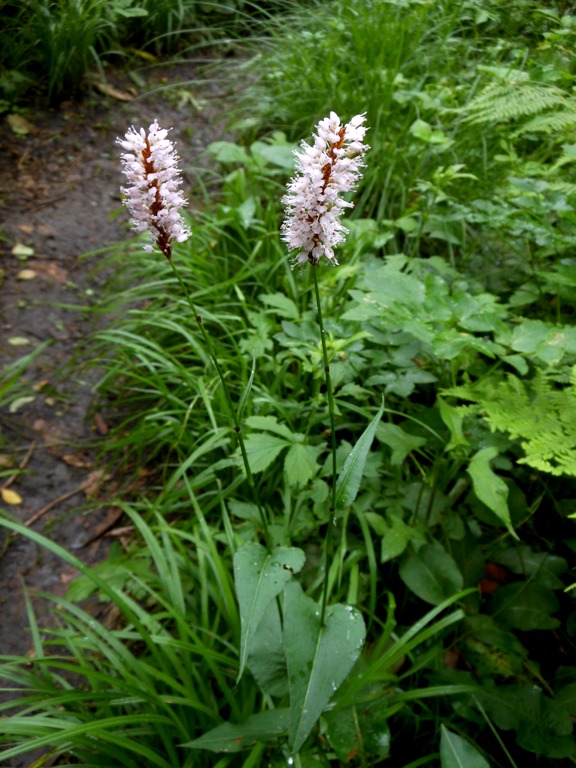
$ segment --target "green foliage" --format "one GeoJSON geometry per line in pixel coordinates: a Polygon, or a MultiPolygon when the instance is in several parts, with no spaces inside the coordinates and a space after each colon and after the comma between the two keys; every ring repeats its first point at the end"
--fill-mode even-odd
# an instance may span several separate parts
{"type": "Polygon", "coordinates": [[[450,389],[450,394],[475,403],[475,412],[480,413],[492,429],[507,433],[512,440],[519,439],[525,455],[518,459],[519,463],[526,464],[538,470],[558,476],[576,476],[576,367],[572,367],[568,384],[562,386],[554,370],[537,370],[533,378],[524,380],[510,373],[505,377],[488,377],[473,384],[450,389]]]}
{"type": "Polygon", "coordinates": [[[143,545],[85,572],[60,611],[62,626],[47,636],[66,653],[49,658],[36,631],[37,660],[6,660],[0,675],[29,687],[19,700],[31,709],[6,720],[4,760],[44,744],[93,766],[150,765],[284,766],[289,756],[303,765],[422,765],[440,760],[441,766],[570,765],[576,755],[573,732],[575,668],[567,666],[576,632],[570,564],[573,553],[574,400],[576,348],[574,329],[576,214],[571,195],[571,63],[559,42],[570,43],[575,26],[570,16],[530,0],[437,3],[341,1],[307,7],[264,25],[268,38],[248,68],[261,74],[242,119],[245,145],[219,141],[207,150],[221,168],[221,193],[194,216],[194,238],[173,253],[223,367],[272,541],[262,547],[262,518],[241,466],[236,433],[229,427],[221,384],[196,334],[194,318],[169,265],[134,248],[111,255],[115,278],[100,311],[110,320],[91,342],[99,370],[98,404],[114,423],[107,444],[111,463],[131,471],[144,465],[151,474],[145,500],[123,502],[143,545]],[[333,424],[327,413],[324,360],[310,273],[291,273],[279,233],[279,201],[292,168],[293,144],[332,108],[346,118],[367,109],[373,149],[339,269],[317,271],[334,403],[333,424]],[[91,622],[73,600],[97,593],[121,611],[122,625],[113,631],[91,622]],[[75,690],[62,679],[64,671],[79,669],[84,685],[75,690]],[[332,510],[332,435],[336,443],[336,501],[332,510]]]}

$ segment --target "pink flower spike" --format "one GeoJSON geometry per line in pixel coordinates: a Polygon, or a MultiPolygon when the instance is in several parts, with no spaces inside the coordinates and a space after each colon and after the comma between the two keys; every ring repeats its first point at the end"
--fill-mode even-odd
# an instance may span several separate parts
{"type": "Polygon", "coordinates": [[[361,169],[364,165],[363,157],[369,146],[363,143],[367,128],[363,126],[365,115],[355,115],[348,124],[342,125],[337,113],[331,112],[329,116],[318,123],[312,146],[302,141],[301,150],[294,153],[297,161],[297,172],[288,185],[288,194],[283,197],[282,202],[286,209],[286,216],[281,228],[282,238],[288,245],[289,250],[298,249],[292,265],[310,263],[315,267],[324,255],[333,266],[338,264],[334,254],[334,247],[344,241],[348,231],[340,221],[345,209],[354,206],[340,197],[341,193],[354,190],[361,176],[361,169]]]}
{"type": "MultiPolygon", "coordinates": [[[[189,238],[192,233],[180,214],[180,209],[188,204],[180,189],[182,182],[178,165],[179,159],[172,142],[167,138],[169,130],[161,128],[156,120],[150,125],[147,135],[142,127],[139,132],[132,126],[123,137],[116,140],[126,151],[121,157],[122,166],[129,185],[121,188],[124,198],[124,202],[130,213],[134,230],[141,232],[149,231],[154,243],[166,257],[171,259],[173,242],[183,242],[189,238]]],[[[146,246],[144,250],[152,250],[151,246],[146,246]]]]}

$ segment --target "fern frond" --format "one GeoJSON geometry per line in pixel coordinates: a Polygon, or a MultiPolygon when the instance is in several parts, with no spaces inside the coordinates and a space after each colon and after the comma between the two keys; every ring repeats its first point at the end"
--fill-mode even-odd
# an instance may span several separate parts
{"type": "MultiPolygon", "coordinates": [[[[474,402],[476,413],[482,415],[492,430],[507,433],[512,440],[519,439],[526,456],[518,462],[557,476],[565,475],[576,476],[576,365],[571,370],[569,386],[561,388],[554,382],[552,374],[539,371],[532,380],[526,382],[511,373],[503,380],[487,380],[449,390],[445,393],[474,402]]],[[[470,413],[470,406],[464,406],[465,412],[470,413]]]]}
{"type": "Polygon", "coordinates": [[[561,133],[576,126],[576,102],[571,100],[567,102],[569,109],[564,110],[538,116],[530,120],[512,134],[512,138],[531,132],[545,133],[549,134],[554,133],[561,133]]]}
{"type": "Polygon", "coordinates": [[[517,119],[525,116],[539,113],[560,106],[569,112],[569,103],[566,98],[565,92],[553,86],[543,86],[528,82],[516,82],[518,83],[493,84],[487,87],[466,106],[468,113],[467,121],[472,123],[499,122],[517,119]]]}

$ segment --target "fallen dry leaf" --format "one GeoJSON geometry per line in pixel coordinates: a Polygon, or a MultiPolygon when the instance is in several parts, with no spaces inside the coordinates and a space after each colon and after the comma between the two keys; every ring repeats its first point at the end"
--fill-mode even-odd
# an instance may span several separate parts
{"type": "Polygon", "coordinates": [[[10,489],[4,488],[0,488],[0,495],[5,503],[11,505],[17,505],[22,503],[22,497],[16,492],[10,489]]]}
{"type": "Polygon", "coordinates": [[[58,264],[55,262],[34,262],[34,268],[52,279],[56,282],[63,284],[68,283],[68,271],[64,269],[58,264]]]}
{"type": "Polygon", "coordinates": [[[21,115],[15,114],[10,114],[5,118],[12,132],[18,135],[25,135],[38,131],[34,125],[21,115]]]}
{"type": "Polygon", "coordinates": [[[98,413],[94,414],[94,420],[97,430],[100,435],[108,435],[109,429],[103,417],[98,413]]]}
{"type": "Polygon", "coordinates": [[[80,454],[66,454],[60,457],[63,461],[70,466],[73,466],[79,468],[91,468],[93,465],[93,463],[80,454]]]}
{"type": "Polygon", "coordinates": [[[36,271],[29,269],[23,269],[18,272],[16,276],[17,279],[23,281],[31,280],[37,277],[36,271]]]}
{"type": "Polygon", "coordinates": [[[93,81],[93,86],[102,93],[115,99],[121,101],[132,101],[134,97],[133,95],[125,91],[120,90],[111,85],[110,84],[98,81],[93,81]]]}
{"type": "Polygon", "coordinates": [[[21,243],[17,242],[13,247],[11,251],[12,255],[21,260],[25,260],[29,258],[34,255],[34,249],[21,243]]]}
{"type": "Polygon", "coordinates": [[[7,338],[7,342],[12,346],[25,346],[30,345],[31,341],[25,337],[16,336],[14,337],[7,338]]]}

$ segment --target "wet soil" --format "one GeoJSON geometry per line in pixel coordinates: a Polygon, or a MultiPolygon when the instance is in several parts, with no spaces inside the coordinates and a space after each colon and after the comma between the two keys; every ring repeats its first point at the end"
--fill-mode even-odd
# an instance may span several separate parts
{"type": "MultiPolygon", "coordinates": [[[[223,117],[232,97],[220,84],[201,82],[198,65],[181,63],[149,74],[145,89],[156,89],[148,96],[136,93],[132,81],[118,73],[99,85],[80,103],[64,102],[58,108],[35,111],[25,119],[4,118],[0,125],[0,371],[45,345],[23,373],[17,389],[5,397],[0,390],[0,517],[13,519],[50,538],[88,563],[102,560],[121,522],[117,510],[106,503],[121,481],[98,468],[97,449],[106,436],[106,414],[93,413],[93,379],[77,364],[87,353],[87,340],[94,327],[94,314],[83,310],[98,300],[106,277],[97,268],[103,259],[99,251],[128,237],[127,215],[121,211],[118,137],[131,125],[147,127],[156,117],[163,127],[171,127],[184,170],[184,189],[188,194],[194,185],[194,168],[199,164],[204,146],[223,136],[223,117]]],[[[0,527],[0,655],[24,655],[32,651],[23,590],[30,590],[40,626],[50,622],[50,604],[33,594],[37,589],[61,596],[76,573],[49,551],[0,527]]]]}

